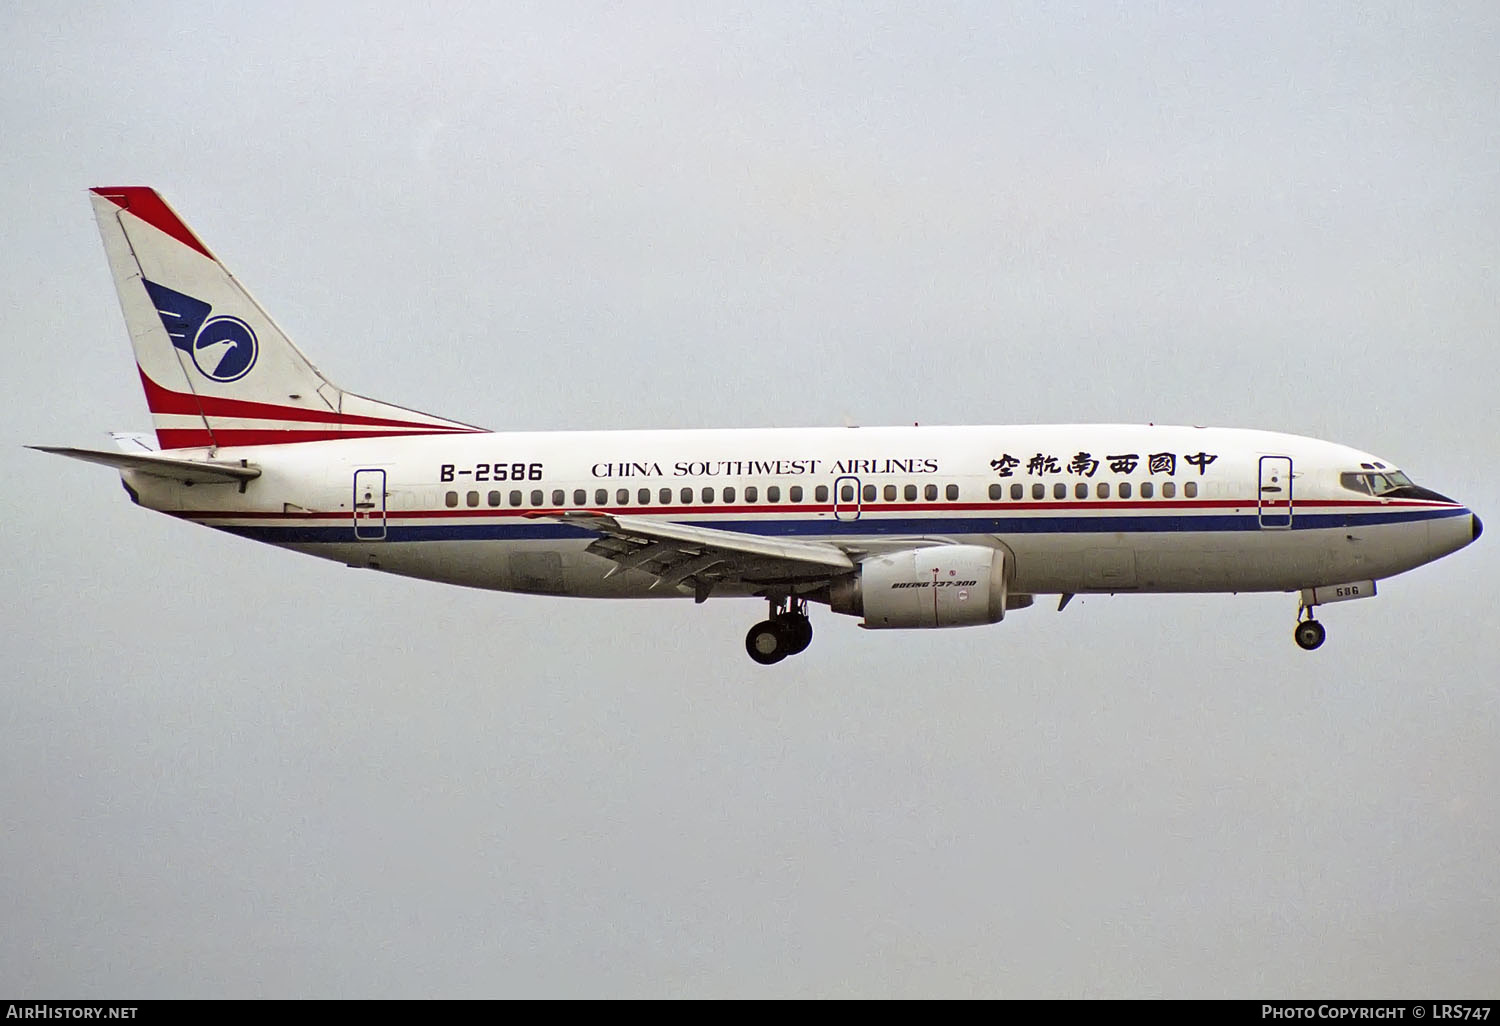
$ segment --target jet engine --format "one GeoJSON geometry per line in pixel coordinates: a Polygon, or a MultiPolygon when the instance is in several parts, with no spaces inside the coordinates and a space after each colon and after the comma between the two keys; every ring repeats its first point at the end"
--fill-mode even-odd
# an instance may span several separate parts
{"type": "Polygon", "coordinates": [[[834,612],[864,617],[862,626],[873,629],[954,627],[989,624],[1002,620],[1007,604],[1004,550],[972,545],[942,545],[871,556],[861,561],[856,573],[832,582],[829,605],[834,612]]]}

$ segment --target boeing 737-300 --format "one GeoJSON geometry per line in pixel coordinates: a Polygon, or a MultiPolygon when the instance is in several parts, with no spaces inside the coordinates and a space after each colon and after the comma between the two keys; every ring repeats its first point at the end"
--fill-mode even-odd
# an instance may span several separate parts
{"type": "Polygon", "coordinates": [[[118,451],[37,447],[117,469],[133,502],[184,520],[357,567],[478,588],[591,598],[753,597],[769,610],[745,638],[750,658],[767,665],[804,650],[811,640],[810,603],[859,618],[864,628],[942,628],[994,624],[1040,595],[1092,594],[1279,591],[1298,594],[1295,642],[1309,651],[1325,641],[1316,605],[1376,595],[1376,582],[1438,559],[1478,539],[1482,522],[1462,504],[1415,483],[1389,459],[1332,442],[1261,430],[1145,425],[988,426],[555,432],[497,432],[350,394],[327,380],[154,190],[144,187],[94,188],[91,195],[156,435],[116,435],[118,451]]]}

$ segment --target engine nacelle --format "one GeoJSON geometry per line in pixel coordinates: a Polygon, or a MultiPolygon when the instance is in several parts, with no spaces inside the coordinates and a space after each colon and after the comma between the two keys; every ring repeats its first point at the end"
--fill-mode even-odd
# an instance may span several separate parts
{"type": "Polygon", "coordinates": [[[834,582],[830,590],[830,607],[835,612],[864,617],[863,626],[874,629],[955,627],[988,624],[1003,620],[1007,602],[1004,551],[981,546],[943,545],[873,556],[862,560],[856,573],[834,582]]]}

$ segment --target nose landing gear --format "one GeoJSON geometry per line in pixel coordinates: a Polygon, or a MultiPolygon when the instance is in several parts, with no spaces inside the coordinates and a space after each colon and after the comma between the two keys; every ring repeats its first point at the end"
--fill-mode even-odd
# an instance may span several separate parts
{"type": "Polygon", "coordinates": [[[1305,650],[1310,651],[1315,649],[1322,645],[1326,637],[1326,631],[1323,625],[1313,618],[1313,606],[1309,604],[1301,604],[1298,610],[1298,622],[1294,631],[1294,638],[1298,646],[1305,650]]]}
{"type": "Polygon", "coordinates": [[[811,622],[806,613],[806,600],[794,597],[770,599],[770,618],[753,626],[746,636],[746,651],[754,661],[763,665],[773,664],[791,655],[799,654],[809,646],[813,633],[811,622]]]}

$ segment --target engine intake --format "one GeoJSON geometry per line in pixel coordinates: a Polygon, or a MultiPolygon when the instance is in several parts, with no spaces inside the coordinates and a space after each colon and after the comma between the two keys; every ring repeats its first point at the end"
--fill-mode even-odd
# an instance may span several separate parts
{"type": "Polygon", "coordinates": [[[863,626],[871,629],[956,627],[989,624],[1003,620],[1007,602],[1004,551],[981,546],[943,545],[872,556],[862,560],[856,573],[835,581],[830,588],[830,607],[834,612],[863,617],[863,626]]]}

